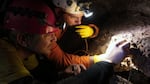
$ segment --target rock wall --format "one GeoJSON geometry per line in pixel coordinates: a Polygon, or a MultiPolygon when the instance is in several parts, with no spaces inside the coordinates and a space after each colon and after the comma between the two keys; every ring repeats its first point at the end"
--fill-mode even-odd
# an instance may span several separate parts
{"type": "Polygon", "coordinates": [[[142,72],[145,76],[150,77],[150,1],[148,0],[97,0],[93,9],[94,9],[95,13],[95,19],[94,17],[88,21],[93,22],[99,26],[100,30],[99,36],[94,39],[93,38],[91,42],[89,45],[89,52],[91,55],[95,54],[99,54],[104,53],[106,49],[108,44],[112,37],[117,39],[124,38],[128,40],[134,48],[134,49],[129,57],[131,58],[132,63],[122,68],[123,65],[120,64],[120,69],[122,69],[117,71],[123,71],[123,68],[125,71],[135,69],[142,72]],[[132,64],[132,68],[131,66],[132,64]]]}

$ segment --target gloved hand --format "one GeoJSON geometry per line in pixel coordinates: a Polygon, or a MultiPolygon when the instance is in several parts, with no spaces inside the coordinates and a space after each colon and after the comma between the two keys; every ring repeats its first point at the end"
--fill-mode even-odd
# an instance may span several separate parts
{"type": "Polygon", "coordinates": [[[91,37],[94,33],[94,29],[91,27],[87,25],[78,25],[80,26],[76,26],[74,27],[78,30],[74,31],[77,32],[81,37],[82,38],[87,38],[91,37]]]}
{"type": "Polygon", "coordinates": [[[128,42],[125,40],[117,40],[119,41],[112,40],[109,45],[107,49],[105,54],[107,54],[103,57],[111,61],[113,62],[111,63],[116,63],[114,64],[120,63],[123,59],[129,52],[129,42],[128,42]]]}
{"type": "Polygon", "coordinates": [[[100,55],[94,58],[95,60],[95,62],[102,61],[107,61],[111,63],[117,64],[121,62],[126,55],[128,54],[129,46],[129,42],[128,42],[125,40],[117,40],[119,41],[112,40],[109,45],[105,53],[105,54],[100,55]]]}

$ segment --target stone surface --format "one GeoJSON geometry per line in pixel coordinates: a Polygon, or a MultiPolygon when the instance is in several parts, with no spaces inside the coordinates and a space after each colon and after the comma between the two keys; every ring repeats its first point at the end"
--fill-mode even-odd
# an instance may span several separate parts
{"type": "MultiPolygon", "coordinates": [[[[97,5],[95,5],[95,19],[94,17],[90,20],[89,21],[93,22],[99,26],[100,30],[99,36],[94,39],[93,38],[89,44],[89,52],[91,55],[95,54],[99,54],[104,53],[106,49],[108,44],[112,37],[118,39],[123,38],[128,40],[134,48],[131,54],[131,55],[128,56],[127,60],[126,60],[116,67],[115,71],[117,72],[126,71],[130,71],[133,69],[135,69],[140,72],[143,73],[142,75],[149,80],[150,74],[150,0],[95,0],[97,5]]],[[[137,78],[135,76],[131,76],[133,77],[135,77],[131,79],[134,81],[138,81],[142,80],[144,77],[141,78],[138,74],[138,72],[133,75],[135,75],[136,74],[137,78]],[[139,76],[140,78],[139,80],[138,78],[139,76]]],[[[147,83],[141,83],[144,84],[149,84],[147,83]]],[[[136,84],[138,83],[133,83],[136,84]]]]}

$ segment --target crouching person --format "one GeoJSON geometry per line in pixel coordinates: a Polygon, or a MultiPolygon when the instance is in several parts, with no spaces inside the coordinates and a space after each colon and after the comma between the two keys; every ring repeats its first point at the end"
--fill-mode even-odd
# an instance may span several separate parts
{"type": "MultiPolygon", "coordinates": [[[[48,55],[51,51],[51,44],[56,40],[55,38],[54,31],[58,30],[54,27],[55,19],[54,15],[50,8],[40,1],[38,0],[31,0],[33,1],[27,0],[14,0],[9,6],[9,7],[6,13],[4,22],[3,27],[0,28],[0,84],[9,84],[7,83],[14,84],[32,84],[34,82],[33,78],[28,70],[25,66],[23,62],[23,60],[25,60],[30,56],[34,56],[32,55],[39,54],[48,55]]],[[[41,84],[43,83],[38,83],[41,84]]]]}

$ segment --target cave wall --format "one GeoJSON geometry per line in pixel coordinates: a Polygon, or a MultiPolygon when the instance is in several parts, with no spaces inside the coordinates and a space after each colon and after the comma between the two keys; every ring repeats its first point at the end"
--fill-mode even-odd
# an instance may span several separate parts
{"type": "MultiPolygon", "coordinates": [[[[93,17],[92,17],[88,20],[87,21],[95,23],[99,27],[100,31],[98,37],[94,38],[90,44],[89,45],[89,52],[91,55],[95,54],[99,54],[104,53],[108,45],[110,40],[111,40],[112,36],[117,39],[123,38],[127,39],[134,48],[136,48],[136,51],[131,51],[133,52],[130,56],[132,60],[134,67],[128,66],[127,67],[131,69],[132,67],[132,69],[136,67],[137,70],[142,72],[146,77],[150,77],[150,1],[148,0],[95,0],[95,4],[93,8],[93,11],[95,11],[95,13],[93,17]]],[[[129,69],[125,68],[125,70],[129,70],[129,69]]]]}

